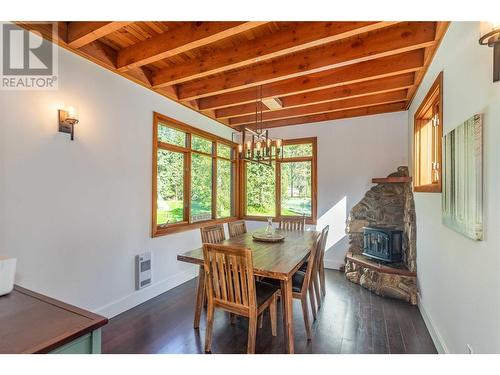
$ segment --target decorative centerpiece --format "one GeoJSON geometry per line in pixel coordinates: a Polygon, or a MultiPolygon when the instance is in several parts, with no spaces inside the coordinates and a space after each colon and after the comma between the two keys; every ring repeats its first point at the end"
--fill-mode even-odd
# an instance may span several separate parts
{"type": "Polygon", "coordinates": [[[272,224],[272,218],[270,217],[268,218],[267,219],[267,226],[265,230],[263,231],[257,231],[252,234],[252,236],[255,241],[266,242],[280,242],[284,240],[284,236],[282,234],[276,233],[272,224]]]}
{"type": "Polygon", "coordinates": [[[13,290],[14,285],[14,281],[16,266],[16,259],[12,258],[8,258],[0,257],[0,296],[8,294],[13,290]]]}
{"type": "Polygon", "coordinates": [[[274,233],[274,228],[272,224],[272,217],[268,217],[267,220],[267,226],[265,232],[268,237],[272,237],[274,233]]]}

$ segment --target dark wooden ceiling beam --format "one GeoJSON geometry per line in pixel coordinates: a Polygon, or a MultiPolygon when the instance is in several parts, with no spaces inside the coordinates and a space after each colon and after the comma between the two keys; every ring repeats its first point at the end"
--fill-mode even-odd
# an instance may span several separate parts
{"type": "MultiPolygon", "coordinates": [[[[424,60],[424,50],[420,49],[388,57],[381,58],[376,60],[364,62],[333,69],[325,72],[316,73],[301,77],[286,80],[270,84],[262,87],[262,98],[267,98],[278,97],[283,101],[286,96],[290,96],[322,89],[330,88],[352,83],[417,71],[423,66],[424,60]]],[[[199,99],[199,106],[201,111],[212,109],[216,109],[248,103],[255,103],[259,98],[259,92],[254,88],[233,92],[199,99]]]]}
{"type": "MultiPolygon", "coordinates": [[[[310,123],[335,120],[356,117],[385,113],[401,111],[405,110],[405,101],[401,102],[384,104],[374,106],[351,109],[334,112],[315,115],[291,118],[264,122],[262,125],[265,129],[310,123]]],[[[246,126],[244,127],[254,128],[254,126],[246,126]]],[[[243,126],[237,128],[241,129],[243,126]]]]}
{"type": "MultiPolygon", "coordinates": [[[[281,99],[283,105],[282,109],[287,109],[334,101],[342,99],[359,97],[366,95],[388,92],[412,87],[414,83],[414,77],[415,73],[408,73],[400,75],[364,81],[335,87],[322,90],[318,90],[296,95],[288,96],[281,99]]],[[[223,119],[238,116],[255,114],[256,108],[256,103],[248,103],[241,105],[217,109],[215,113],[217,119],[223,119]]],[[[268,112],[272,110],[264,107],[262,112],[268,112]]]]}
{"type": "Polygon", "coordinates": [[[96,40],[102,37],[112,33],[131,23],[132,22],[98,22],[76,21],[72,21],[67,23],[67,43],[70,48],[79,48],[96,40]]]}
{"type": "Polygon", "coordinates": [[[140,42],[120,50],[118,54],[117,65],[117,69],[122,72],[132,68],[142,66],[166,58],[206,45],[265,24],[267,22],[186,22],[173,29],[140,42]]]}
{"type": "Polygon", "coordinates": [[[215,52],[208,51],[189,62],[179,64],[160,70],[153,75],[153,86],[158,87],[177,84],[249,65],[321,45],[391,25],[396,22],[291,22],[289,23],[280,23],[281,30],[239,44],[235,47],[228,47],[215,52]]]}
{"type": "Polygon", "coordinates": [[[189,100],[211,96],[238,90],[267,84],[312,73],[319,72],[341,66],[388,56],[429,46],[434,43],[436,22],[404,22],[386,28],[363,34],[304,51],[294,55],[287,56],[268,62],[256,64],[243,69],[229,72],[205,79],[185,83],[178,86],[179,100],[189,100]]]}
{"type": "MultiPolygon", "coordinates": [[[[374,94],[356,98],[350,98],[336,101],[286,109],[267,112],[262,114],[262,121],[270,121],[288,118],[319,114],[349,109],[402,101],[406,99],[407,89],[378,94],[374,94]]],[[[232,126],[240,125],[254,124],[256,120],[254,115],[245,115],[231,118],[228,123],[232,126]]]]}

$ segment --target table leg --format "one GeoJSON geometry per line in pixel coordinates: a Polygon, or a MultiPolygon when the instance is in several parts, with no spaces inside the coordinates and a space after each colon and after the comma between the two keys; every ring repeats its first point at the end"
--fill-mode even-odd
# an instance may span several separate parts
{"type": "Polygon", "coordinates": [[[294,354],[294,337],[293,314],[293,306],[292,283],[291,277],[290,279],[281,283],[282,289],[283,313],[283,322],[285,334],[285,338],[286,352],[290,354],[294,354]]]}
{"type": "Polygon", "coordinates": [[[199,269],[199,273],[197,287],[195,306],[194,325],[195,329],[199,328],[200,319],[204,303],[205,297],[205,275],[204,266],[200,265],[199,269]]]}

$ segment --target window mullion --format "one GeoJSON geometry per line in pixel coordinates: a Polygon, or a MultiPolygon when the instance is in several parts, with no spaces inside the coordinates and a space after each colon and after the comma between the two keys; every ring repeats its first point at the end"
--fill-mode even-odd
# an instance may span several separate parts
{"type": "Polygon", "coordinates": [[[275,214],[277,218],[281,218],[281,162],[277,160],[275,168],[276,168],[275,179],[275,214]]]}
{"type": "Polygon", "coordinates": [[[212,219],[216,219],[217,215],[217,156],[216,158],[217,152],[217,143],[213,141],[212,148],[212,161],[212,219]]]}
{"type": "MultiPolygon", "coordinates": [[[[191,210],[191,152],[187,151],[185,154],[185,184],[184,188],[185,196],[185,203],[184,205],[185,209],[185,213],[184,220],[191,224],[190,216],[191,210]]],[[[187,132],[187,148],[190,149],[191,145],[191,134],[187,132]]]]}

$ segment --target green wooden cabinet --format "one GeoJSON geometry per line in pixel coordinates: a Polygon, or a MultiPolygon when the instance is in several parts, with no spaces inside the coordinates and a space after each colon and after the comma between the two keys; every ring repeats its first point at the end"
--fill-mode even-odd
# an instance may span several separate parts
{"type": "Polygon", "coordinates": [[[94,331],[78,338],[50,352],[50,354],[101,354],[101,328],[94,331]]]}

